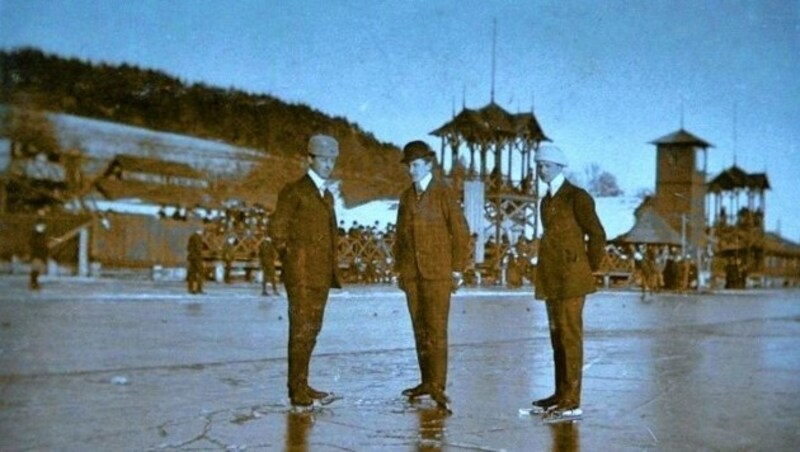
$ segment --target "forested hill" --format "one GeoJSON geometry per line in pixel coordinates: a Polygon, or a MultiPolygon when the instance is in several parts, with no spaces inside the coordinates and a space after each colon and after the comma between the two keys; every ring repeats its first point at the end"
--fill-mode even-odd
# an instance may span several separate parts
{"type": "MultiPolygon", "coordinates": [[[[0,103],[14,104],[37,109],[70,114],[226,142],[233,145],[263,150],[272,156],[292,159],[300,157],[304,152],[308,136],[319,131],[331,134],[340,139],[342,154],[337,165],[348,201],[354,203],[376,198],[396,195],[405,181],[398,148],[390,143],[380,142],[370,133],[341,117],[331,117],[304,104],[290,104],[272,96],[210,86],[202,83],[189,84],[163,72],[140,68],[130,64],[113,65],[90,62],[48,54],[36,49],[0,50],[0,103]]],[[[271,186],[295,176],[279,172],[272,174],[267,171],[271,186]]]]}

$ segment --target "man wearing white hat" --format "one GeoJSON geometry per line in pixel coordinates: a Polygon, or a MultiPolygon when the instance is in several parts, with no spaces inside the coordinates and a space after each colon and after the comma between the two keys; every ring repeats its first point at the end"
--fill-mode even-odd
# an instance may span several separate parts
{"type": "Polygon", "coordinates": [[[288,298],[289,336],[288,345],[288,370],[287,387],[292,406],[311,406],[314,399],[328,399],[329,393],[312,388],[308,383],[310,360],[322,323],[329,290],[341,287],[338,271],[337,244],[338,231],[333,196],[326,188],[339,153],[338,141],[327,135],[314,135],[308,141],[308,158],[309,168],[306,175],[284,187],[279,194],[276,208],[270,226],[270,234],[280,257],[284,282],[288,298]]]}
{"type": "Polygon", "coordinates": [[[539,179],[549,186],[546,195],[542,198],[540,207],[543,232],[541,239],[535,281],[535,298],[545,300],[546,304],[555,369],[555,394],[533,402],[534,409],[546,413],[546,419],[556,421],[576,419],[582,417],[581,400],[581,391],[583,356],[583,329],[582,312],[586,295],[597,290],[592,272],[598,270],[605,253],[606,236],[595,210],[594,200],[587,192],[566,180],[563,171],[568,162],[562,150],[554,146],[544,146],[538,150],[535,158],[539,179]]]}

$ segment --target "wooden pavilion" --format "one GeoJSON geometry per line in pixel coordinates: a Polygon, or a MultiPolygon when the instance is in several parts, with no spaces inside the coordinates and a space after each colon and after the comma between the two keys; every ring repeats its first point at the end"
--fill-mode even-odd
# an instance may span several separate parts
{"type": "MultiPolygon", "coordinates": [[[[504,238],[509,242],[523,234],[536,234],[537,216],[537,202],[535,166],[532,157],[543,141],[550,141],[543,131],[533,112],[513,113],[508,112],[493,101],[479,109],[464,108],[449,121],[429,133],[441,139],[439,160],[457,189],[462,190],[467,182],[474,192],[481,191],[475,198],[483,204],[481,228],[473,227],[473,232],[478,235],[478,243],[484,243],[484,236],[491,236],[497,244],[504,238]]],[[[482,256],[481,247],[476,247],[478,261],[482,256]]]]}

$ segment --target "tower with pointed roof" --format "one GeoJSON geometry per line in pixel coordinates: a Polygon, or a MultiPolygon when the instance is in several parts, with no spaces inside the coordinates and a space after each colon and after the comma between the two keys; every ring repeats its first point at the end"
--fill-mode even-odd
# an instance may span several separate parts
{"type": "Polygon", "coordinates": [[[684,239],[686,251],[703,249],[706,243],[705,224],[705,209],[707,150],[713,145],[681,128],[679,130],[650,142],[656,146],[657,156],[655,209],[675,231],[679,231],[684,239]]]}

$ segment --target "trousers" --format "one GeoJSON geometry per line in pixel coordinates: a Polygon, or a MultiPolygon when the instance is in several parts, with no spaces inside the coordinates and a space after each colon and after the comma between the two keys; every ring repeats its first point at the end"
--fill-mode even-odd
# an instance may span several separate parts
{"type": "Polygon", "coordinates": [[[288,375],[287,384],[290,396],[296,391],[304,389],[308,386],[310,359],[323,323],[324,312],[327,301],[329,289],[324,287],[286,286],[288,301],[289,331],[288,342],[288,375]]]}
{"type": "Polygon", "coordinates": [[[403,281],[410,316],[414,333],[418,363],[421,375],[422,383],[430,387],[432,392],[444,393],[447,379],[448,345],[448,324],[452,284],[452,280],[427,280],[417,277],[403,281]]]}
{"type": "Polygon", "coordinates": [[[583,327],[582,314],[585,296],[571,298],[546,300],[546,304],[555,371],[555,393],[558,405],[564,408],[580,407],[581,397],[582,371],[583,361],[583,327]]]}

